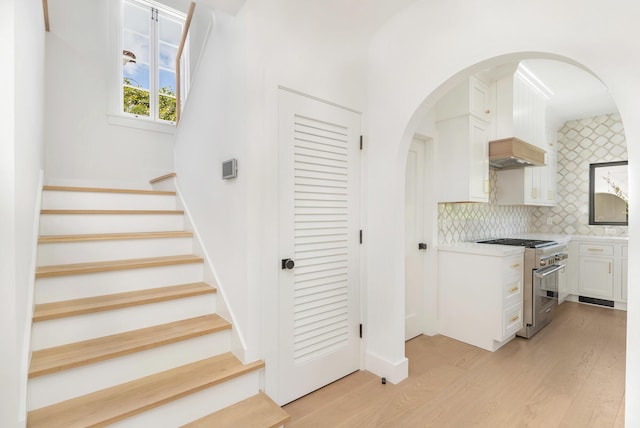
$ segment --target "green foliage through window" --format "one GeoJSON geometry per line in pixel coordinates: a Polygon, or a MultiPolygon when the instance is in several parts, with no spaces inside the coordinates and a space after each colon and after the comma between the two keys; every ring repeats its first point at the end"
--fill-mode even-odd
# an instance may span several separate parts
{"type": "MultiPolygon", "coordinates": [[[[141,88],[139,85],[135,85],[129,78],[123,78],[123,108],[125,112],[141,116],[150,116],[150,98],[149,91],[141,88]]],[[[171,121],[175,122],[176,118],[176,95],[172,88],[162,87],[159,91],[159,97],[158,101],[159,111],[159,119],[167,121],[171,121]]]]}

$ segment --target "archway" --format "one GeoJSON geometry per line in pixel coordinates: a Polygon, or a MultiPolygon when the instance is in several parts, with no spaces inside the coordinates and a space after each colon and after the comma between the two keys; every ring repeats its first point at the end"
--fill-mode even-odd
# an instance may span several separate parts
{"type": "MultiPolygon", "coordinates": [[[[480,69],[531,56],[531,52],[546,52],[545,56],[583,65],[601,78],[611,91],[625,124],[629,157],[630,182],[635,183],[638,179],[634,166],[640,159],[636,141],[640,140],[640,121],[634,119],[640,111],[640,84],[636,77],[640,71],[640,61],[629,64],[620,61],[620,56],[633,50],[632,37],[640,36],[640,30],[635,30],[628,12],[636,10],[631,2],[621,1],[611,8],[594,15],[591,8],[598,8],[595,1],[584,2],[570,1],[559,12],[557,4],[547,0],[533,5],[494,0],[490,4],[461,6],[454,2],[438,4],[425,0],[414,3],[385,25],[375,37],[370,50],[370,87],[367,125],[369,144],[367,182],[368,228],[366,322],[369,332],[365,352],[365,367],[376,373],[384,374],[393,382],[406,377],[408,368],[403,349],[403,241],[387,225],[403,225],[401,214],[396,208],[401,205],[406,153],[422,113],[457,81],[480,69]],[[598,28],[599,32],[590,32],[588,28],[598,28]]],[[[640,400],[640,385],[633,356],[638,356],[640,341],[628,336],[627,410],[640,400]]],[[[636,308],[640,307],[640,295],[629,292],[629,324],[633,326],[636,308]]],[[[638,253],[633,242],[634,230],[640,226],[632,214],[629,228],[631,257],[638,253]]],[[[637,196],[631,201],[630,212],[635,211],[637,196]]],[[[630,266],[629,276],[634,277],[635,266],[630,266]]],[[[633,187],[630,191],[634,195],[639,192],[633,187]]]]}

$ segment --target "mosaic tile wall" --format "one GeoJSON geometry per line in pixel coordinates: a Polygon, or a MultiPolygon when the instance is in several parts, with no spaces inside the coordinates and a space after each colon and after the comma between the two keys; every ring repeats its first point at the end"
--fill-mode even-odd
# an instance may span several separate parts
{"type": "Polygon", "coordinates": [[[484,238],[501,237],[530,232],[533,225],[538,207],[522,206],[499,206],[495,203],[497,199],[496,188],[497,173],[490,169],[490,188],[489,203],[438,203],[438,239],[440,244],[446,244],[455,242],[479,240],[484,238]]]}
{"type": "Polygon", "coordinates": [[[490,170],[491,190],[488,204],[480,203],[455,203],[438,204],[438,241],[443,244],[487,238],[514,235],[520,233],[537,233],[600,235],[611,234],[626,236],[628,227],[620,226],[588,226],[589,163],[627,160],[626,143],[622,123],[618,113],[594,117],[566,122],[558,133],[558,190],[559,202],[556,207],[506,206],[496,206],[496,183],[497,175],[494,170],[490,170]],[[546,225],[548,216],[553,219],[553,225],[546,225]]]}
{"type": "Polygon", "coordinates": [[[610,114],[566,122],[558,132],[558,190],[559,202],[556,207],[538,209],[532,226],[535,231],[547,233],[627,236],[628,226],[589,226],[588,221],[589,163],[619,161],[628,159],[623,125],[619,113],[610,114]],[[546,225],[547,217],[552,217],[554,225],[546,225]]]}

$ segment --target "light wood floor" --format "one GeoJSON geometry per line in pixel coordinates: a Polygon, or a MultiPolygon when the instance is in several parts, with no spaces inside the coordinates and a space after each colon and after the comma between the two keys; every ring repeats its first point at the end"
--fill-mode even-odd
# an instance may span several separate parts
{"type": "Polygon", "coordinates": [[[409,360],[409,378],[397,385],[382,385],[379,378],[366,371],[357,372],[285,406],[285,410],[292,416],[286,428],[311,427],[524,427],[600,428],[624,426],[624,389],[626,342],[626,312],[568,302],[559,307],[556,318],[549,325],[530,340],[517,338],[496,352],[492,353],[442,336],[420,336],[406,343],[406,355],[409,360]]]}

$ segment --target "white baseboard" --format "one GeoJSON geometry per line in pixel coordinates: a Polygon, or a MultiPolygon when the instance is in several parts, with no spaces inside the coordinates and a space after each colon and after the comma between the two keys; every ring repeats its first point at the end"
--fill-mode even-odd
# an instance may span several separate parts
{"type": "Polygon", "coordinates": [[[408,377],[408,358],[403,358],[399,361],[395,362],[391,362],[371,353],[366,353],[365,358],[365,369],[381,377],[384,377],[389,382],[396,384],[400,382],[408,377]]]}

